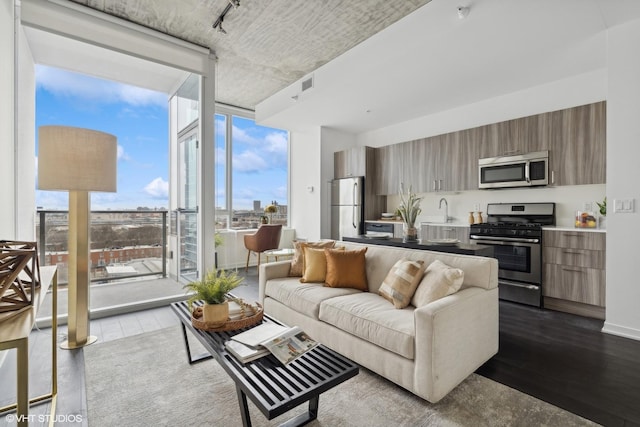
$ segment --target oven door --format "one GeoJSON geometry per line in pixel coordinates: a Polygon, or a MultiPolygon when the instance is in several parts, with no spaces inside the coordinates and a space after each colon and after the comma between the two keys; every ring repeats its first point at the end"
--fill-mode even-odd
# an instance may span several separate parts
{"type": "Polygon", "coordinates": [[[478,244],[489,245],[494,248],[494,257],[498,259],[499,267],[498,276],[499,280],[500,298],[502,299],[540,307],[542,299],[542,278],[541,245],[539,239],[496,237],[470,235],[471,241],[478,244]]]}

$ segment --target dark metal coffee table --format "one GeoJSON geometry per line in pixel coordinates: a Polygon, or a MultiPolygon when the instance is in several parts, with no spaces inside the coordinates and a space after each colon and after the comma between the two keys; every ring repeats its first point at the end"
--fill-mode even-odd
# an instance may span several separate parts
{"type": "MultiPolygon", "coordinates": [[[[287,365],[283,365],[272,355],[268,355],[254,361],[243,364],[225,350],[224,343],[234,335],[248,329],[226,332],[208,332],[193,327],[187,302],[177,302],[170,305],[180,320],[189,364],[215,358],[235,383],[244,427],[251,425],[247,401],[247,395],[268,419],[272,419],[308,401],[309,405],[308,412],[293,418],[281,425],[286,426],[301,426],[317,418],[320,394],[360,373],[358,365],[321,344],[315,347],[287,365]],[[209,353],[192,357],[187,337],[187,329],[198,339],[209,353]]],[[[265,314],[263,322],[281,323],[265,314]]]]}

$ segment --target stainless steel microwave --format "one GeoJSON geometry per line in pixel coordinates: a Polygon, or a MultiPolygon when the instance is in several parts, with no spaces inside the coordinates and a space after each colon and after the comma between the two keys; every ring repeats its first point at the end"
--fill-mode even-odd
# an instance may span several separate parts
{"type": "Polygon", "coordinates": [[[548,169],[549,151],[540,151],[519,155],[487,158],[479,159],[479,189],[522,187],[543,186],[548,184],[548,169]]]}

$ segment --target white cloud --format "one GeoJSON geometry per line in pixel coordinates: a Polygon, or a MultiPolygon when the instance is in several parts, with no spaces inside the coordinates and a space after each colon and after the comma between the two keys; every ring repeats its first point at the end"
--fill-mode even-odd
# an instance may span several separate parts
{"type": "Polygon", "coordinates": [[[163,199],[168,198],[169,192],[169,186],[167,181],[164,181],[160,176],[152,181],[146,186],[144,188],[144,192],[148,195],[155,199],[163,199]]]}
{"type": "Polygon", "coordinates": [[[250,145],[258,145],[264,143],[261,139],[253,137],[244,129],[239,128],[234,125],[232,130],[233,138],[234,143],[238,142],[250,145]]]}
{"type": "Polygon", "coordinates": [[[122,160],[127,161],[131,160],[130,156],[124,151],[124,147],[122,145],[118,144],[117,149],[117,160],[122,160]]]}
{"type": "Polygon", "coordinates": [[[36,81],[38,86],[56,95],[77,98],[99,104],[122,102],[134,106],[148,106],[153,105],[167,108],[167,95],[162,93],[84,75],[46,66],[36,65],[36,81]]]}
{"type": "Polygon", "coordinates": [[[259,156],[256,152],[250,151],[246,151],[233,157],[233,167],[234,171],[245,172],[259,172],[263,171],[267,169],[267,164],[263,158],[259,156]]]}

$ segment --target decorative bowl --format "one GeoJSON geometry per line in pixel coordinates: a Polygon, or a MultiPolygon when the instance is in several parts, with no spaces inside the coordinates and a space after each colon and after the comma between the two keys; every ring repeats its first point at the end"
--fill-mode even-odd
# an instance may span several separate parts
{"type": "Polygon", "coordinates": [[[393,213],[383,213],[381,214],[382,218],[394,218],[395,216],[395,214],[393,213]]]}

